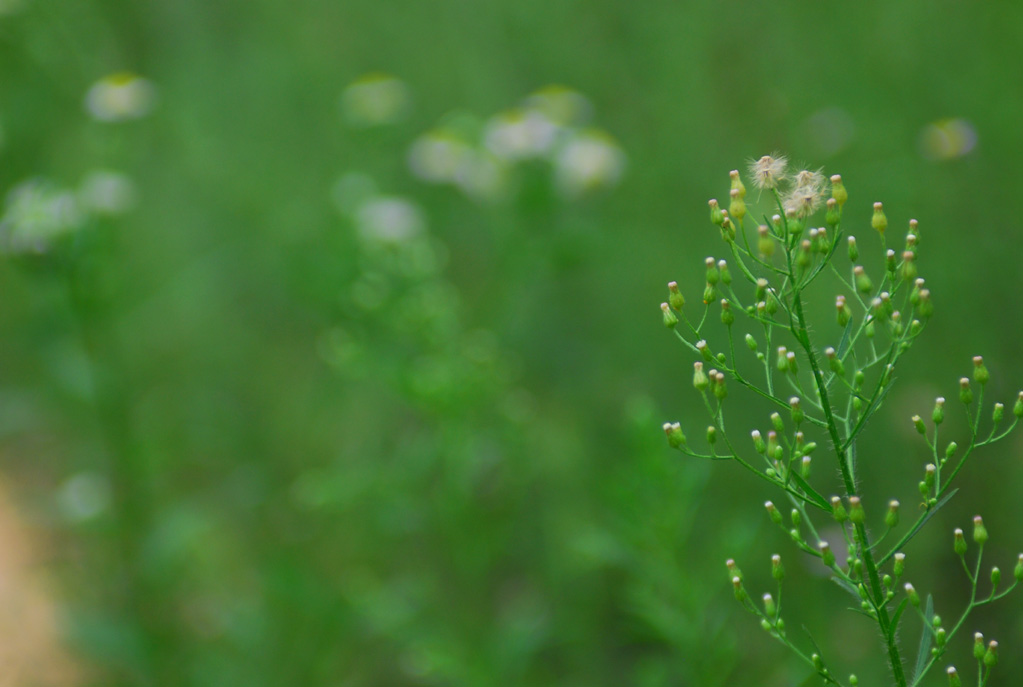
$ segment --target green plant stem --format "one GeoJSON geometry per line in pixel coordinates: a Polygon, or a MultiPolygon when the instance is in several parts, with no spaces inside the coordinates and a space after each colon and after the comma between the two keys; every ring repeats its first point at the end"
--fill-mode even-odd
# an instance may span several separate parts
{"type": "MultiPolygon", "coordinates": [[[[831,405],[826,385],[812,345],[810,341],[800,291],[795,285],[792,291],[793,310],[797,316],[791,331],[807,355],[820,396],[829,434],[836,452],[847,496],[856,495],[855,475],[846,459],[847,446],[841,439],[831,405]]],[[[889,631],[890,623],[884,592],[872,552],[868,533],[863,523],[856,523],[854,529],[854,534],[861,559],[867,573],[872,598],[876,600],[873,605],[877,612],[877,619],[884,637],[893,675],[899,687],[908,687],[899,650],[893,633],[889,631]]],[[[786,256],[791,274],[792,266],[792,252],[786,248],[786,256]]],[[[869,404],[864,415],[869,415],[869,404]]]]}

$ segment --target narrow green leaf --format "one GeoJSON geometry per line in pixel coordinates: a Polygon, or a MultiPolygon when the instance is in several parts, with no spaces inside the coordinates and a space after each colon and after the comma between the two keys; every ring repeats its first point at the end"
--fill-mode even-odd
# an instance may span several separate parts
{"type": "Polygon", "coordinates": [[[889,628],[889,643],[894,641],[899,621],[904,610],[908,603],[908,598],[904,598],[894,613],[891,620],[889,628]]]}
{"type": "Polygon", "coordinates": [[[852,328],[852,317],[845,327],[837,349],[837,354],[840,359],[843,356],[849,344],[851,328],[852,328]]]}
{"type": "Polygon", "coordinates": [[[883,565],[886,562],[903,546],[910,541],[929,519],[957,493],[958,488],[951,491],[938,501],[935,506],[930,509],[925,516],[918,521],[910,532],[902,538],[902,540],[878,561],[877,566],[883,565]]]}
{"type": "Polygon", "coordinates": [[[931,623],[934,615],[932,595],[928,594],[924,613],[926,626],[924,626],[919,648],[918,654],[911,682],[913,685],[917,682],[921,672],[926,664],[930,656],[930,647],[932,639],[932,634],[931,623]]]}
{"type": "MultiPolygon", "coordinates": [[[[858,602],[861,600],[857,588],[850,583],[836,576],[832,576],[830,579],[853,596],[858,602]]],[[[862,610],[858,608],[855,610],[862,610]]]]}
{"type": "Polygon", "coordinates": [[[821,508],[829,512],[831,511],[831,506],[828,500],[818,492],[795,470],[790,470],[788,474],[805,493],[807,497],[813,501],[821,508]]]}

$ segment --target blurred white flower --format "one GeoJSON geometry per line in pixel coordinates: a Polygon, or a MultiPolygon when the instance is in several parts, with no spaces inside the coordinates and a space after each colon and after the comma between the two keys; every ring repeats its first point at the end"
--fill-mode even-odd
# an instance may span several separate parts
{"type": "Polygon", "coordinates": [[[154,85],[150,81],[130,72],[118,72],[104,77],[91,86],[86,95],[85,102],[86,109],[95,119],[106,122],[117,122],[141,118],[148,114],[155,104],[156,92],[154,85]]]}
{"type": "Polygon", "coordinates": [[[503,161],[484,151],[477,151],[466,159],[456,172],[454,182],[466,195],[486,200],[493,200],[500,197],[506,189],[507,183],[507,170],[506,165],[503,161]]]}
{"type": "Polygon", "coordinates": [[[0,219],[0,236],[6,250],[12,252],[44,252],[51,241],[80,227],[85,217],[73,192],[57,188],[45,180],[34,179],[20,183],[8,193],[3,215],[0,219]]]}
{"type": "Polygon", "coordinates": [[[136,191],[134,183],[127,175],[113,170],[97,169],[88,173],[81,183],[78,192],[78,198],[82,208],[99,215],[118,215],[127,212],[134,206],[136,199],[136,191]]]}
{"type": "Polygon", "coordinates": [[[511,110],[496,115],[489,120],[484,130],[484,145],[491,153],[504,160],[513,161],[544,156],[552,150],[561,128],[541,112],[536,110],[511,110]]]}
{"type": "Polygon", "coordinates": [[[551,121],[561,126],[586,124],[592,115],[593,108],[588,98],[579,92],[560,85],[549,85],[536,91],[526,98],[524,104],[527,109],[540,112],[551,121]]]}
{"type": "Polygon", "coordinates": [[[59,509],[68,520],[76,522],[92,519],[105,511],[109,506],[111,498],[111,492],[108,480],[101,474],[94,472],[81,472],[69,478],[62,486],[57,493],[57,501],[59,509]]]}
{"type": "Polygon", "coordinates": [[[597,188],[614,186],[620,179],[625,167],[625,154],[615,140],[607,133],[593,128],[574,133],[559,149],[554,159],[555,176],[558,187],[568,196],[574,196],[597,188]]]}
{"type": "Polygon", "coordinates": [[[966,155],[975,148],[977,141],[977,133],[971,123],[966,120],[958,118],[949,118],[932,122],[924,127],[920,135],[920,146],[921,154],[926,158],[934,160],[948,160],[966,155]]]}
{"type": "Polygon", "coordinates": [[[408,242],[425,232],[426,222],[423,214],[419,207],[410,201],[400,197],[378,196],[363,203],[356,211],[355,220],[358,233],[365,240],[370,242],[395,244],[408,242]]]}
{"type": "Polygon", "coordinates": [[[411,170],[414,175],[425,181],[436,183],[452,183],[456,181],[460,170],[476,155],[475,148],[455,133],[444,129],[437,129],[421,135],[410,147],[408,161],[411,170]]]}
{"type": "Polygon", "coordinates": [[[390,124],[400,120],[407,112],[411,103],[411,96],[405,83],[399,79],[390,75],[379,73],[372,73],[363,76],[348,86],[342,93],[340,103],[343,114],[350,125],[364,127],[390,124]]]}

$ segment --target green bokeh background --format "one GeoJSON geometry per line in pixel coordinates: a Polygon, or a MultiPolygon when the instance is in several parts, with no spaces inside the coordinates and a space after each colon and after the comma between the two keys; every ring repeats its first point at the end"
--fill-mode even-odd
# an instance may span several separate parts
{"type": "MultiPolygon", "coordinates": [[[[909,510],[927,453],[907,420],[940,393],[950,398],[978,352],[993,370],[989,393],[1007,401],[1021,384],[1019,278],[1023,79],[1023,7],[1011,2],[734,3],[506,0],[162,2],[28,0],[0,20],[0,190],[36,176],[70,188],[94,167],[121,169],[137,183],[139,202],[127,216],[94,222],[57,251],[0,260],[0,408],[4,469],[18,483],[23,512],[52,535],[66,641],[82,659],[84,685],[767,685],[817,684],[733,602],[722,561],[737,555],[753,589],[767,585],[770,553],[785,555],[793,579],[785,600],[790,627],[808,626],[837,669],[885,685],[884,660],[872,628],[769,524],[760,504],[778,495],[733,466],[686,461],[664,445],[660,422],[679,419],[699,435],[704,412],[689,383],[692,358],[659,322],[665,282],[674,279],[698,302],[703,258],[725,250],[706,218],[706,199],[727,195],[727,171],[773,149],[843,176],[850,191],[850,228],[869,248],[869,205],[883,199],[895,233],[918,217],[923,238],[922,266],[938,310],[861,448],[867,505],[898,497],[909,510]],[[577,89],[593,102],[596,124],[617,138],[629,161],[619,186],[572,200],[559,197],[543,164],[521,170],[519,191],[493,204],[415,180],[405,163],[409,144],[455,110],[484,120],[551,82],[577,89]],[[439,272],[414,275],[402,257],[368,258],[330,197],[334,181],[351,170],[369,174],[384,193],[407,196],[423,207],[436,255],[448,255],[439,272]],[[396,124],[366,129],[347,126],[337,104],[345,85],[375,70],[402,78],[412,95],[408,116],[396,124]],[[93,121],[81,105],[91,83],[123,69],[153,81],[159,100],[151,116],[118,125],[93,121]],[[953,160],[921,155],[921,130],[947,117],[963,118],[976,130],[977,148],[953,160]],[[60,505],[70,479],[82,474],[109,486],[109,503],[91,518],[68,518],[60,505]],[[368,271],[386,276],[389,296],[374,310],[353,306],[352,289],[368,271]],[[815,133],[814,114],[844,112],[852,132],[837,150],[815,133]]],[[[1008,573],[1022,544],[1020,444],[1015,437],[979,455],[962,474],[962,491],[907,551],[916,588],[935,592],[939,614],[954,618],[968,591],[947,533],[981,509],[993,538],[991,556],[1008,573]]],[[[1014,685],[1023,670],[1023,600],[1014,597],[970,620],[1004,647],[993,684],[1014,685]]],[[[733,390],[732,426],[763,425],[762,411],[733,390]]],[[[831,290],[812,303],[821,339],[829,336],[831,290]]],[[[964,632],[949,657],[966,667],[970,640],[964,632]]],[[[902,634],[911,660],[920,629],[912,619],[902,634]]]]}

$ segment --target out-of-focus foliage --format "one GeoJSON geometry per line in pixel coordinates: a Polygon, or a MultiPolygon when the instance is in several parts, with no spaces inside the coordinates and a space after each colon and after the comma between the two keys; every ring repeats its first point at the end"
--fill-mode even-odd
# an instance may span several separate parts
{"type": "MultiPolygon", "coordinates": [[[[320,2],[156,2],[0,2],[0,329],[0,414],[6,471],[23,483],[24,512],[49,531],[68,640],[82,658],[84,683],[127,685],[659,685],[794,684],[807,677],[758,635],[740,636],[722,562],[738,550],[765,562],[779,544],[762,521],[763,487],[728,469],[709,473],[667,451],[659,423],[690,412],[689,361],[664,336],[657,307],[667,280],[700,284],[699,259],[720,249],[706,217],[706,199],[722,191],[729,165],[779,148],[839,171],[854,196],[917,216],[932,268],[927,280],[940,309],[896,396],[860,457],[890,464],[891,481],[867,488],[876,500],[897,497],[926,460],[904,436],[919,400],[955,393],[956,363],[982,352],[1005,391],[1023,379],[1016,328],[1022,306],[1012,296],[1022,240],[1012,203],[1020,178],[1022,84],[1003,75],[1020,58],[1021,8],[869,1],[835,9],[787,2],[727,8],[710,2],[320,2]]],[[[985,493],[985,523],[1015,541],[1021,471],[1006,450],[964,476],[964,492],[985,493]]],[[[850,663],[874,648],[871,632],[851,618],[837,653],[850,663]]],[[[1023,646],[1017,604],[987,621],[1004,647],[1023,646]]],[[[910,552],[933,566],[956,565],[947,537],[936,534],[910,552]]],[[[949,530],[970,515],[952,504],[941,515],[949,530]]],[[[842,594],[833,599],[789,610],[810,619],[842,594]]],[[[1004,651],[1004,676],[1023,669],[1012,651],[1004,651]]]]}

